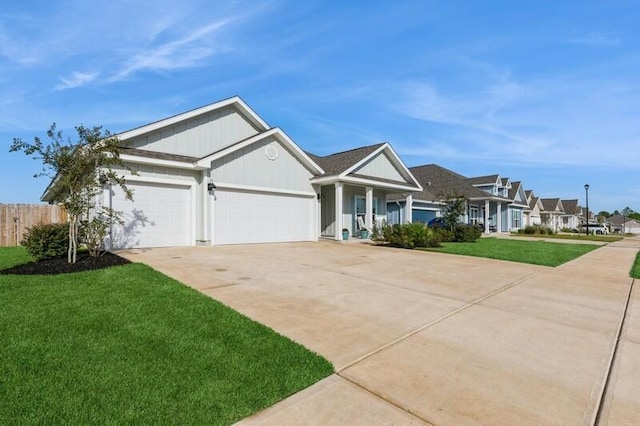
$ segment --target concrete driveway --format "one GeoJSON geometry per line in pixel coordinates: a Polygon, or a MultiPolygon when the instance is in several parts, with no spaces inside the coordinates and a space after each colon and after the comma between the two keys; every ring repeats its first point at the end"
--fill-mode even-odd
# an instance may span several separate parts
{"type": "MultiPolygon", "coordinates": [[[[255,424],[591,424],[598,413],[631,282],[627,274],[639,245],[608,245],[560,267],[550,268],[468,257],[373,247],[364,244],[306,243],[216,247],[198,247],[137,250],[125,254],[130,260],[144,262],[316,351],[332,361],[338,373],[243,422],[255,424]]],[[[600,419],[625,418],[640,408],[640,398],[629,390],[629,378],[622,375],[618,400],[610,392],[600,419]]],[[[620,367],[636,379],[638,362],[632,357],[620,367]]],[[[637,341],[624,346],[627,354],[637,350],[637,341]]]]}

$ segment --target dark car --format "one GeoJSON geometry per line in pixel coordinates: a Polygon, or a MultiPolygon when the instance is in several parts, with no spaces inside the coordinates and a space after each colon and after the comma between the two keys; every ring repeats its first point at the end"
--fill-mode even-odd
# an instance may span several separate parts
{"type": "Polygon", "coordinates": [[[443,217],[437,217],[435,218],[430,220],[427,224],[428,227],[437,228],[446,228],[447,226],[443,217]]]}

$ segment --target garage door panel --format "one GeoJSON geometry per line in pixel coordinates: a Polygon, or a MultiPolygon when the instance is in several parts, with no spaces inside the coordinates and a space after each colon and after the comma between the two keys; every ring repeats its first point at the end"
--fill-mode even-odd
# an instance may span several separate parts
{"type": "Polygon", "coordinates": [[[314,197],[308,197],[250,192],[217,190],[213,200],[214,228],[214,244],[239,244],[296,241],[311,241],[314,237],[314,210],[316,205],[314,197]]]}
{"type": "Polygon", "coordinates": [[[118,188],[113,188],[111,199],[112,208],[123,213],[124,226],[115,226],[112,233],[113,248],[157,247],[168,246],[183,246],[192,244],[191,229],[191,192],[189,186],[131,182],[127,182],[128,187],[134,191],[133,202],[126,200],[123,192],[118,188]]]}

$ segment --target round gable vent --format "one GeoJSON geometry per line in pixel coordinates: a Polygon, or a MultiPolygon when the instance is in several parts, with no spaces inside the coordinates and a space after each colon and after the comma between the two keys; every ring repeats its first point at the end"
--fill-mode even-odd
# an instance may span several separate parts
{"type": "Polygon", "coordinates": [[[265,148],[265,155],[269,160],[273,161],[277,159],[278,157],[278,148],[276,144],[272,143],[265,148]]]}

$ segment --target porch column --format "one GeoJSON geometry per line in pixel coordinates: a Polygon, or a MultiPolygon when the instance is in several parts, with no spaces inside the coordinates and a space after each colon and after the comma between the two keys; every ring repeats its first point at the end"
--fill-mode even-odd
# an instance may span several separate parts
{"type": "Polygon", "coordinates": [[[410,194],[406,197],[405,210],[405,223],[412,223],[412,209],[413,199],[412,194],[410,194]]]}
{"type": "Polygon", "coordinates": [[[335,235],[334,239],[339,241],[342,239],[343,217],[343,182],[336,182],[335,185],[335,235]]]}
{"type": "Polygon", "coordinates": [[[373,187],[365,187],[366,194],[365,199],[365,228],[368,230],[372,230],[373,222],[373,187]]]}
{"type": "Polygon", "coordinates": [[[490,208],[490,204],[489,200],[485,200],[484,215],[484,232],[488,234],[490,232],[489,229],[489,222],[490,208]]]}
{"type": "Polygon", "coordinates": [[[501,233],[502,231],[502,206],[501,208],[502,204],[501,202],[497,202],[497,215],[496,232],[501,233]]]}

